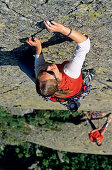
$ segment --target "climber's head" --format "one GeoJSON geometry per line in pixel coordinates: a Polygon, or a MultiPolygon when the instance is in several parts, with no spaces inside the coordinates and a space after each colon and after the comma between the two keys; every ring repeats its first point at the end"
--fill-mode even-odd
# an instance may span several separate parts
{"type": "Polygon", "coordinates": [[[54,95],[55,92],[58,91],[58,86],[61,79],[61,75],[62,76],[60,72],[59,71],[58,66],[57,68],[56,64],[52,64],[47,66],[46,65],[42,66],[41,70],[39,71],[36,83],[36,88],[37,92],[43,96],[50,97],[48,96],[54,95]]]}
{"type": "Polygon", "coordinates": [[[60,73],[58,68],[56,64],[52,64],[47,66],[45,65],[44,64],[39,72],[38,77],[38,79],[40,82],[49,80],[53,79],[57,80],[55,79],[60,79],[60,73]]]}
{"type": "Polygon", "coordinates": [[[99,146],[103,145],[102,144],[102,140],[104,140],[99,136],[96,140],[96,144],[99,146]]]}

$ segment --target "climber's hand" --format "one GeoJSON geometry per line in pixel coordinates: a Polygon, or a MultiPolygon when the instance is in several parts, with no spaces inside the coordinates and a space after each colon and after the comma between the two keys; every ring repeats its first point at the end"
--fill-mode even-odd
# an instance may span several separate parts
{"type": "Polygon", "coordinates": [[[32,42],[32,37],[30,37],[25,41],[31,46],[37,47],[36,48],[36,53],[39,55],[40,54],[42,49],[41,44],[41,42],[36,38],[35,37],[33,41],[32,42]]]}
{"type": "Polygon", "coordinates": [[[37,47],[41,45],[41,42],[36,38],[35,37],[33,42],[32,39],[32,37],[29,37],[26,41],[30,46],[33,46],[37,47]]]}
{"type": "Polygon", "coordinates": [[[63,33],[63,32],[65,28],[62,24],[52,21],[50,22],[47,20],[48,21],[44,21],[44,23],[48,30],[52,32],[58,32],[63,33]]]}

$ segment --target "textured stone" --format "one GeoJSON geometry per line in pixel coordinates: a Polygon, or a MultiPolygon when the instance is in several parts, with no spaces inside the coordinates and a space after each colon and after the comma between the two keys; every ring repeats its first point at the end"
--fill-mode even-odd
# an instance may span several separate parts
{"type": "MultiPolygon", "coordinates": [[[[111,122],[106,133],[101,147],[97,146],[96,143],[91,142],[89,139],[88,133],[91,131],[91,128],[88,122],[84,122],[78,125],[68,122],[68,123],[63,124],[60,131],[55,131],[42,128],[38,127],[36,128],[32,128],[29,135],[19,134],[21,133],[11,133],[14,135],[25,140],[44,146],[55,149],[55,150],[71,152],[80,153],[100,154],[107,155],[111,155],[112,153],[112,144],[111,146],[112,141],[111,140],[112,136],[111,132],[112,126],[111,122]]],[[[95,120],[93,121],[97,128],[98,125],[102,126],[104,123],[106,119],[105,117],[104,119],[100,120],[95,120]]],[[[61,160],[61,156],[60,154],[60,158],[61,160]]]]}
{"type": "MultiPolygon", "coordinates": [[[[0,107],[2,107],[13,114],[22,115],[32,112],[35,109],[55,109],[62,110],[66,108],[58,103],[50,102],[51,101],[46,102],[36,93],[35,86],[35,80],[33,76],[34,71],[33,65],[34,59],[33,55],[35,51],[25,43],[25,39],[31,35],[35,35],[40,39],[43,44],[43,51],[46,61],[60,63],[71,58],[73,54],[76,44],[58,33],[51,33],[46,30],[42,22],[47,19],[54,20],[88,35],[91,40],[91,49],[86,58],[87,68],[94,68],[96,71],[96,76],[92,83],[93,87],[91,93],[86,98],[82,100],[80,109],[85,111],[90,110],[110,112],[112,111],[112,52],[112,41],[111,34],[112,36],[111,19],[112,11],[111,7],[112,1],[108,0],[87,0],[83,1],[79,0],[37,0],[39,1],[31,0],[0,0],[0,38],[1,42],[0,49],[0,107]]],[[[101,147],[96,149],[96,145],[92,143],[90,148],[90,143],[87,137],[88,127],[83,124],[80,126],[76,126],[72,124],[64,124],[62,132],[48,131],[39,131],[39,135],[34,131],[27,137],[29,141],[56,149],[74,152],[109,154],[112,152],[110,136],[111,132],[107,132],[104,142],[106,141],[106,146],[102,145],[101,147]]]]}
{"type": "Polygon", "coordinates": [[[35,80],[32,76],[34,72],[33,71],[33,54],[32,50],[28,45],[24,43],[26,38],[34,34],[42,41],[43,45],[43,51],[46,61],[60,63],[71,58],[75,48],[75,43],[69,41],[63,36],[59,34],[55,33],[49,33],[45,28],[42,22],[47,19],[51,20],[53,19],[58,22],[62,23],[67,26],[73,28],[82,32],[83,33],[88,34],[91,40],[91,49],[89,53],[86,58],[89,68],[94,67],[96,70],[96,78],[98,81],[94,80],[92,83],[93,85],[93,89],[88,97],[81,101],[81,110],[93,110],[112,111],[112,89],[108,86],[112,86],[112,75],[111,42],[111,36],[112,32],[111,25],[111,1],[94,1],[96,0],[86,1],[57,1],[50,0],[46,1],[42,0],[38,1],[24,1],[2,0],[0,3],[0,10],[1,8],[0,16],[1,20],[0,29],[1,46],[0,57],[0,75],[1,79],[0,84],[0,96],[1,100],[0,105],[5,108],[9,111],[17,113],[18,112],[22,114],[28,110],[39,109],[43,108],[46,109],[64,109],[66,108],[57,103],[47,102],[43,101],[43,99],[36,94],[35,87],[35,80]],[[107,81],[110,79],[111,81],[107,81]]]}

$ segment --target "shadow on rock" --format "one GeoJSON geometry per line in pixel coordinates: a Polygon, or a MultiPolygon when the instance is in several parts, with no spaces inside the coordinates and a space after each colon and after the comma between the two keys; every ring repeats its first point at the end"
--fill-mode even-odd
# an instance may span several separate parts
{"type": "Polygon", "coordinates": [[[19,66],[22,71],[26,74],[27,74],[30,79],[35,82],[34,73],[34,59],[33,54],[35,53],[33,48],[29,47],[29,45],[25,44],[21,45],[21,46],[10,51],[4,51],[5,47],[4,48],[0,47],[0,66],[4,66],[2,65],[7,66],[5,65],[9,66],[7,65],[15,66],[19,66]]]}
{"type": "Polygon", "coordinates": [[[76,125],[81,124],[81,123],[86,121],[87,119],[83,117],[85,116],[81,115],[77,115],[75,116],[71,114],[69,118],[69,121],[74,124],[76,125]]]}
{"type": "Polygon", "coordinates": [[[19,47],[19,50],[18,48],[13,50],[13,52],[18,59],[18,65],[22,71],[26,74],[27,74],[27,75],[35,84],[35,78],[34,67],[34,63],[35,57],[34,59],[35,49],[32,47],[31,47],[25,43],[25,44],[19,47]]]}
{"type": "MultiPolygon", "coordinates": [[[[34,47],[30,47],[26,42],[26,41],[28,37],[20,39],[20,42],[23,43],[21,46],[10,51],[4,51],[5,47],[0,47],[0,65],[9,65],[16,66],[18,65],[23,72],[35,83],[35,79],[34,66],[34,59],[35,49],[34,47]]],[[[42,43],[42,48],[44,48],[65,42],[66,41],[72,41],[71,39],[59,33],[54,33],[54,36],[52,37],[47,41],[42,43]]],[[[39,28],[39,24],[40,24],[41,32],[44,29],[42,23],[43,25],[43,21],[37,24],[39,28]]],[[[34,36],[39,33],[38,32],[32,35],[30,36],[34,36]]]]}

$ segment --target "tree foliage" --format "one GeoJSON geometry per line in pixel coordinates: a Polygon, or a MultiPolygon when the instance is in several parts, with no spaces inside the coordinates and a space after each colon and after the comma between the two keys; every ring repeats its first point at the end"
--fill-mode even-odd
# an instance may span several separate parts
{"type": "MultiPolygon", "coordinates": [[[[32,164],[35,164],[36,167],[40,167],[41,169],[42,170],[53,170],[57,169],[66,170],[71,170],[88,169],[92,170],[96,169],[97,170],[102,169],[111,170],[112,164],[112,156],[97,155],[85,154],[62,152],[54,150],[27,142],[23,141],[13,146],[7,144],[6,146],[4,145],[0,147],[0,170],[4,170],[8,166],[11,170],[15,169],[18,170],[22,169],[27,170],[29,166],[29,170],[32,164]]],[[[44,111],[40,110],[36,110],[31,114],[26,115],[24,116],[20,116],[12,115],[6,112],[2,109],[0,109],[0,141],[5,140],[9,142],[10,143],[13,141],[18,141],[19,139],[13,136],[9,133],[7,132],[19,132],[24,133],[28,135],[30,130],[27,125],[33,125],[37,126],[46,127],[55,130],[60,130],[60,127],[62,123],[69,120],[70,112],[68,111],[49,111],[51,110],[44,111]]],[[[78,112],[77,115],[79,114],[78,112]]]]}

